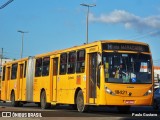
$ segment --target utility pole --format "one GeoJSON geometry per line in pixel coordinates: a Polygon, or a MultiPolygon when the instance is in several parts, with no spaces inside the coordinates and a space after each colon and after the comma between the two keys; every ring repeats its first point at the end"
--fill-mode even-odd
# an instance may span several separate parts
{"type": "Polygon", "coordinates": [[[0,72],[0,79],[2,76],[2,65],[3,53],[3,48],[1,48],[1,63],[0,67],[1,71],[0,70],[1,74],[0,72]]]}
{"type": "Polygon", "coordinates": [[[85,3],[79,5],[81,5],[87,7],[87,11],[86,22],[86,44],[88,44],[88,25],[89,11],[90,6],[91,7],[95,7],[97,5],[95,4],[83,4],[85,3]]]}
{"type": "Polygon", "coordinates": [[[3,48],[1,48],[1,65],[2,67],[2,63],[3,55],[3,48]]]}
{"type": "Polygon", "coordinates": [[[16,31],[22,34],[22,37],[21,48],[21,52],[20,56],[22,59],[23,55],[23,50],[24,42],[23,44],[24,40],[24,34],[29,32],[25,32],[21,30],[16,31]]]}

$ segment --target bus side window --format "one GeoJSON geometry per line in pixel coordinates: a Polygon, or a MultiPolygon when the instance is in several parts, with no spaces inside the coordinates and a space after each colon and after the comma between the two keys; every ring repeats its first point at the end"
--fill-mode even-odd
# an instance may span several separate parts
{"type": "Polygon", "coordinates": [[[42,58],[38,58],[40,59],[36,59],[35,73],[35,77],[37,77],[41,76],[42,72],[42,58]]]}
{"type": "Polygon", "coordinates": [[[63,53],[62,55],[61,53],[60,60],[60,74],[66,74],[67,62],[67,53],[63,53]]]}
{"type": "Polygon", "coordinates": [[[70,52],[68,56],[68,69],[67,67],[68,71],[68,74],[75,73],[75,68],[76,56],[76,52],[70,52]]]}
{"type": "Polygon", "coordinates": [[[18,64],[17,63],[12,65],[11,78],[12,80],[17,78],[17,70],[18,64]]]}
{"type": "Polygon", "coordinates": [[[6,66],[3,67],[3,72],[2,81],[6,80],[5,79],[5,76],[6,66]]]}
{"type": "Polygon", "coordinates": [[[77,51],[77,58],[76,71],[78,73],[84,73],[85,69],[85,50],[81,50],[77,51]]]}
{"type": "Polygon", "coordinates": [[[47,57],[43,58],[43,65],[42,72],[42,76],[48,76],[49,75],[49,71],[50,61],[50,57],[47,57]]]}

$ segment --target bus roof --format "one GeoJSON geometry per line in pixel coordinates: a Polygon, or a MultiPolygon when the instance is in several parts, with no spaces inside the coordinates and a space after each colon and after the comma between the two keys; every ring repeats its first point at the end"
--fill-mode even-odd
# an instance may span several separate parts
{"type": "Polygon", "coordinates": [[[15,63],[27,60],[29,58],[27,57],[25,58],[19,59],[12,61],[7,62],[2,65],[5,65],[14,64],[15,63]]]}
{"type": "Polygon", "coordinates": [[[124,43],[135,44],[139,44],[148,46],[148,44],[141,42],[134,41],[130,40],[98,40],[100,41],[95,41],[90,43],[77,46],[75,46],[68,48],[54,51],[42,54],[37,55],[34,57],[40,57],[47,56],[48,54],[48,56],[63,52],[75,49],[81,49],[92,46],[102,43],[124,43]]]}
{"type": "Polygon", "coordinates": [[[148,46],[148,44],[143,42],[141,42],[130,40],[123,40],[119,39],[121,40],[101,40],[102,43],[126,43],[135,44],[139,44],[148,46]]]}
{"type": "MultiPolygon", "coordinates": [[[[90,43],[77,46],[74,46],[69,48],[58,50],[53,51],[41,54],[40,54],[33,56],[37,58],[40,57],[48,56],[60,53],[67,51],[73,50],[76,49],[83,49],[87,47],[94,46],[98,44],[105,43],[124,43],[135,44],[139,44],[148,46],[148,44],[141,42],[134,41],[130,40],[98,40],[100,41],[95,41],[90,43]]],[[[23,61],[28,59],[28,57],[20,59],[14,61],[8,62],[3,65],[5,65],[18,62],[23,61]]]]}

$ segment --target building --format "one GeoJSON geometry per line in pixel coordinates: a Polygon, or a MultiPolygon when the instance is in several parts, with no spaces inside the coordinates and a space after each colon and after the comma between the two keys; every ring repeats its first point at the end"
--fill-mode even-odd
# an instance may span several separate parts
{"type": "MultiPolygon", "coordinates": [[[[154,66],[154,79],[156,84],[158,81],[158,75],[160,79],[160,66],[154,66]]],[[[147,72],[147,66],[142,66],[141,69],[141,71],[147,72]]]]}
{"type": "MultiPolygon", "coordinates": [[[[154,82],[155,86],[154,87],[155,89],[158,88],[160,83],[159,84],[158,78],[160,81],[160,66],[154,66],[154,82]]],[[[141,69],[141,71],[147,72],[147,66],[142,66],[141,69]]]]}
{"type": "Polygon", "coordinates": [[[154,66],[154,74],[155,82],[158,82],[158,75],[160,79],[160,66],[154,66]]]}
{"type": "Polygon", "coordinates": [[[2,65],[7,62],[13,61],[13,59],[5,58],[1,59],[0,60],[0,78],[1,80],[2,72],[2,65]]]}

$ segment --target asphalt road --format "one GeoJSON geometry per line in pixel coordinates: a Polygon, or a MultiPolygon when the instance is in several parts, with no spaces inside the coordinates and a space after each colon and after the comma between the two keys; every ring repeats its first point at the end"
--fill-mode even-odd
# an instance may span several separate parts
{"type": "MultiPolygon", "coordinates": [[[[129,112],[125,113],[120,113],[115,107],[111,108],[107,107],[91,107],[89,111],[86,113],[80,113],[76,111],[78,110],[73,110],[71,107],[63,105],[64,106],[58,106],[50,108],[52,109],[43,110],[35,104],[33,103],[29,103],[22,106],[24,107],[11,107],[10,103],[0,103],[0,116],[3,116],[2,115],[2,112],[10,112],[12,116],[12,118],[7,117],[0,117],[0,119],[1,120],[15,120],[19,119],[28,120],[32,119],[31,120],[35,119],[40,120],[46,119],[48,120],[54,118],[56,118],[56,120],[63,119],[67,120],[66,119],[70,120],[75,119],[84,119],[82,120],[89,119],[91,120],[96,119],[102,120],[104,119],[121,120],[144,119],[148,120],[151,119],[151,120],[155,119],[160,120],[160,108],[158,111],[154,111],[152,107],[148,107],[144,106],[140,107],[136,106],[137,107],[131,107],[131,109],[129,112]],[[21,118],[24,117],[26,118],[21,118]]],[[[6,114],[7,113],[3,113],[5,116],[6,114]]]]}

